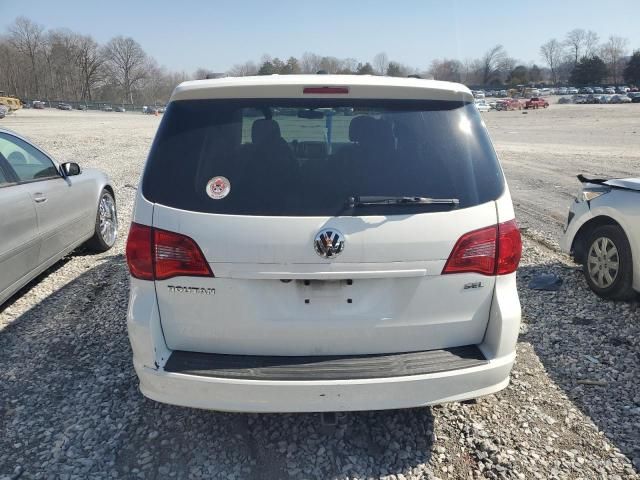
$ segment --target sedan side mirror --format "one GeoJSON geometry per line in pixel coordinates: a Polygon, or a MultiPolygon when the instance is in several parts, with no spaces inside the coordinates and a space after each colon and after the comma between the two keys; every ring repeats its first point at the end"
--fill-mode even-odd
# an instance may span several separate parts
{"type": "Polygon", "coordinates": [[[81,172],[80,166],[76,163],[72,162],[68,162],[61,164],[61,168],[62,172],[65,177],[79,175],[81,172]]]}

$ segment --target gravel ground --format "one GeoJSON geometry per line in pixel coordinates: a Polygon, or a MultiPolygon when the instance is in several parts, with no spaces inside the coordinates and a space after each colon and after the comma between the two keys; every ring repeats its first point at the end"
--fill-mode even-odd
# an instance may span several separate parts
{"type": "MultiPolygon", "coordinates": [[[[603,302],[589,292],[579,270],[553,249],[554,231],[536,227],[548,223],[547,202],[539,215],[517,211],[528,227],[519,282],[524,319],[511,385],[501,393],[472,402],[409,410],[339,414],[336,428],[323,427],[316,414],[228,414],[173,407],[144,399],[138,391],[126,331],[127,274],[122,251],[139,172],[159,120],[155,117],[101,112],[62,112],[24,110],[1,123],[31,137],[56,156],[107,170],[114,180],[123,232],[115,248],[103,255],[90,255],[80,250],[55,266],[0,308],[0,478],[210,478],[233,479],[320,478],[452,479],[483,478],[516,479],[640,479],[640,311],[638,303],[603,302]],[[527,289],[528,280],[539,273],[556,273],[564,282],[559,292],[540,292],[527,289]]],[[[542,140],[538,138],[531,147],[534,153],[513,153],[514,146],[501,137],[520,117],[503,112],[485,115],[502,157],[517,205],[530,202],[529,190],[519,187],[528,173],[518,173],[514,162],[533,162],[542,140]]],[[[575,186],[570,180],[575,165],[558,175],[557,182],[539,184],[550,193],[559,184],[560,209],[575,186]]],[[[564,109],[575,129],[581,127],[572,105],[564,109]]],[[[536,158],[557,168],[556,151],[536,158]]],[[[555,107],[526,117],[552,112],[557,121],[564,110],[555,107]]],[[[629,119],[622,117],[621,131],[626,131],[629,119]]],[[[633,137],[635,144],[635,165],[640,137],[633,137]]],[[[571,146],[561,148],[566,158],[571,146]]]]}

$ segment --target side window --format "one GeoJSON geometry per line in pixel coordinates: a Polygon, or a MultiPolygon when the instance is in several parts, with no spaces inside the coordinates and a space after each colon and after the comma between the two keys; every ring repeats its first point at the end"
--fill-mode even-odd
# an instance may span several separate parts
{"type": "Polygon", "coordinates": [[[25,182],[59,177],[59,174],[53,162],[44,154],[19,138],[4,134],[0,134],[0,153],[7,161],[21,182],[25,182]]]}

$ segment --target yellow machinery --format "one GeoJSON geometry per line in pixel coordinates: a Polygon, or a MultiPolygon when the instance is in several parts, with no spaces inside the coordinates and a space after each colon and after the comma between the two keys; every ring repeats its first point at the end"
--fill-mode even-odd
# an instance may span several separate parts
{"type": "Polygon", "coordinates": [[[8,107],[10,111],[15,111],[22,108],[22,102],[17,97],[5,94],[6,93],[0,90],[0,104],[8,107]]]}

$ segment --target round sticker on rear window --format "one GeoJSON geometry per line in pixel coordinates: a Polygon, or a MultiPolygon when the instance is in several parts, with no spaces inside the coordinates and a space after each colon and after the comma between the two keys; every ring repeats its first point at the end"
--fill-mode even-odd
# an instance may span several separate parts
{"type": "Polygon", "coordinates": [[[209,197],[216,200],[225,198],[230,192],[231,188],[229,180],[225,177],[221,176],[218,176],[213,178],[207,183],[206,190],[209,197]]]}

